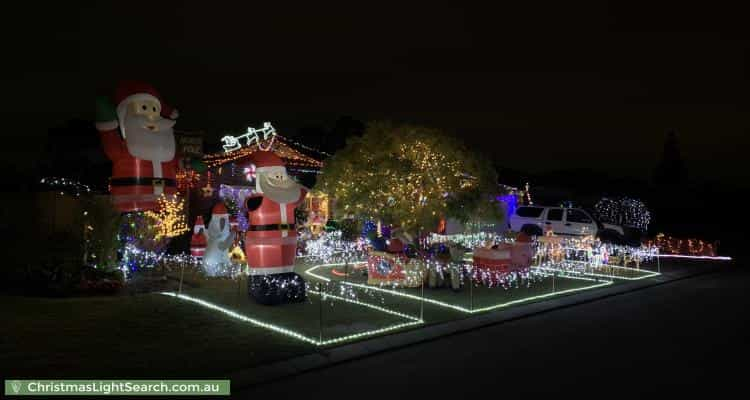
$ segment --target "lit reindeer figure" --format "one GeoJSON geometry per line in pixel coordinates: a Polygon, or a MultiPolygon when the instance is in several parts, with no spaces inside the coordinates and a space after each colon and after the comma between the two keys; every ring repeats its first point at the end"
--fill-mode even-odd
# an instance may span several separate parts
{"type": "Polygon", "coordinates": [[[268,151],[273,144],[276,133],[275,129],[270,122],[265,122],[263,128],[257,129],[249,127],[245,134],[238,136],[225,136],[221,139],[224,143],[223,147],[227,153],[242,148],[241,140],[245,139],[245,145],[250,146],[254,144],[258,144],[258,149],[262,151],[268,151]],[[265,148],[263,147],[262,142],[266,142],[267,141],[265,148]]]}

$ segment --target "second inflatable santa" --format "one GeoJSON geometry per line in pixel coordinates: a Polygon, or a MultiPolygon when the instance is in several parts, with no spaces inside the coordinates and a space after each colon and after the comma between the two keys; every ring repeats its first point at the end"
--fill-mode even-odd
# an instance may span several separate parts
{"type": "Polygon", "coordinates": [[[271,151],[257,151],[251,155],[251,160],[256,168],[256,193],[246,199],[249,225],[245,237],[245,247],[250,276],[248,283],[249,294],[261,304],[276,304],[305,300],[305,281],[293,271],[296,254],[297,236],[295,221],[295,209],[305,198],[307,190],[291,178],[287,173],[284,162],[271,151]]]}

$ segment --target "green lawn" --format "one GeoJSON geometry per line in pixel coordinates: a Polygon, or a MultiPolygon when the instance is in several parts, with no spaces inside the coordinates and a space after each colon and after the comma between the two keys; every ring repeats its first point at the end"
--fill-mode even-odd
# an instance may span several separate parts
{"type": "Polygon", "coordinates": [[[159,376],[204,376],[208,370],[215,377],[227,372],[316,351],[318,347],[299,338],[300,335],[315,341],[330,341],[354,334],[363,334],[404,324],[419,325],[413,320],[391,313],[381,298],[366,302],[380,309],[344,301],[351,296],[332,285],[327,285],[327,295],[322,302],[320,295],[311,293],[305,302],[280,306],[265,306],[257,304],[246,294],[245,281],[213,279],[200,282],[200,287],[183,286],[182,294],[198,299],[265,324],[273,325],[277,331],[232,317],[224,313],[187,300],[156,293],[105,297],[59,298],[39,298],[15,296],[2,296],[0,304],[4,316],[11,316],[11,320],[0,327],[0,362],[4,376],[65,377],[126,377],[153,376],[153,371],[159,371],[159,376]]]}
{"type": "Polygon", "coordinates": [[[324,285],[319,288],[315,287],[305,301],[281,306],[266,306],[257,304],[246,292],[246,279],[237,280],[211,279],[203,282],[199,288],[183,288],[182,294],[209,302],[213,304],[267,324],[272,324],[279,328],[293,332],[318,341],[334,340],[347,335],[366,333],[413,321],[395,313],[410,315],[414,318],[419,318],[418,314],[405,312],[399,309],[390,309],[388,304],[380,299],[365,299],[353,298],[350,291],[343,291],[337,285],[324,285]],[[318,289],[329,295],[322,297],[316,293],[318,289]],[[353,299],[365,304],[354,303],[353,299]],[[366,305],[377,306],[377,309],[366,305]]]}
{"type": "Polygon", "coordinates": [[[536,276],[533,280],[521,282],[508,288],[464,284],[460,291],[454,291],[447,288],[395,288],[390,286],[374,287],[366,285],[366,277],[356,272],[343,277],[333,273],[335,270],[339,275],[345,271],[343,265],[322,265],[309,264],[300,268],[304,277],[312,282],[330,280],[329,285],[340,286],[351,286],[351,290],[363,299],[375,299],[382,298],[382,303],[387,303],[389,308],[402,311],[413,315],[412,309],[423,307],[424,319],[426,323],[440,322],[451,319],[461,318],[473,313],[482,312],[528,302],[543,300],[551,297],[589,288],[593,286],[604,286],[608,284],[606,278],[583,277],[583,279],[550,274],[545,276],[536,276]]]}
{"type": "MultiPolygon", "coordinates": [[[[581,263],[574,271],[579,271],[586,276],[592,277],[596,277],[618,281],[619,280],[638,280],[653,277],[659,275],[655,266],[647,265],[643,265],[642,268],[623,267],[619,266],[603,265],[592,266],[587,264],[581,263]]],[[[564,271],[566,268],[557,268],[553,266],[548,266],[544,268],[548,270],[564,271]]]]}
{"type": "Polygon", "coordinates": [[[0,307],[6,320],[0,327],[0,363],[4,377],[68,377],[184,377],[223,376],[230,371],[315,351],[314,347],[261,328],[257,328],[184,301],[158,294],[144,294],[135,296],[94,297],[86,298],[37,298],[6,296],[0,297],[0,307]]]}
{"type": "MultiPolygon", "coordinates": [[[[0,327],[0,366],[5,377],[80,377],[220,377],[231,371],[317,351],[319,347],[288,335],[237,318],[195,302],[156,293],[105,297],[41,298],[14,296],[0,296],[0,308],[6,320],[0,327]]],[[[414,317],[423,315],[426,324],[471,316],[471,312],[482,312],[491,307],[502,308],[563,295],[568,291],[596,285],[597,281],[548,276],[532,281],[530,285],[508,288],[465,287],[459,292],[443,289],[398,289],[393,292],[378,288],[353,286],[348,283],[363,284],[366,278],[357,274],[344,278],[331,274],[333,267],[321,267],[315,272],[331,281],[327,282],[303,273],[313,265],[300,263],[298,270],[307,281],[330,295],[323,300],[314,293],[303,303],[271,307],[258,305],[247,296],[244,280],[194,280],[183,286],[183,294],[205,301],[229,311],[317,341],[321,335],[324,341],[348,335],[378,330],[413,321],[398,313],[414,317]],[[366,305],[352,303],[353,299],[366,305]]]]}

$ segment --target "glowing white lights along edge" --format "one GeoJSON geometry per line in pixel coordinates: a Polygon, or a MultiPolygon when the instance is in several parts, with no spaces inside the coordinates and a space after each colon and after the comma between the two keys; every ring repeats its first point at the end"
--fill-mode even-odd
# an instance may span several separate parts
{"type": "MultiPolygon", "coordinates": [[[[597,277],[602,277],[626,280],[638,280],[658,276],[662,274],[660,272],[652,271],[645,269],[637,269],[615,265],[601,264],[598,266],[602,268],[607,267],[615,269],[621,269],[631,271],[641,272],[646,274],[640,277],[632,277],[616,276],[604,274],[585,272],[579,272],[583,275],[597,277]]],[[[565,269],[547,265],[542,266],[532,266],[532,268],[544,269],[553,271],[570,272],[565,270],[565,269]]],[[[576,260],[566,260],[563,262],[573,263],[588,264],[588,262],[576,260]]]]}
{"type": "Polygon", "coordinates": [[[668,254],[660,254],[655,257],[664,258],[674,258],[693,259],[708,260],[731,261],[733,257],[723,256],[696,256],[690,255],[668,254]]]}
{"type": "MultiPolygon", "coordinates": [[[[530,301],[559,295],[611,285],[614,281],[599,280],[597,284],[589,286],[544,294],[516,300],[491,306],[475,309],[474,310],[448,303],[443,302],[425,297],[424,298],[414,295],[391,290],[376,286],[372,286],[350,282],[346,282],[338,281],[339,283],[355,287],[387,293],[415,300],[422,301],[444,307],[471,314],[474,313],[482,312],[530,301]]],[[[344,265],[346,263],[329,263],[315,265],[305,270],[305,274],[309,275],[326,282],[330,282],[332,279],[313,273],[312,271],[321,267],[338,266],[344,265]]],[[[596,282],[597,280],[578,276],[565,276],[566,278],[596,282]]],[[[356,263],[351,264],[362,264],[362,262],[356,263]]]]}
{"type": "MultiPolygon", "coordinates": [[[[328,297],[374,309],[383,312],[401,317],[412,321],[404,323],[393,325],[378,329],[324,340],[315,339],[289,329],[246,316],[231,310],[201,299],[183,294],[178,294],[174,292],[160,292],[160,294],[177,298],[198,304],[202,306],[222,313],[228,316],[299,340],[318,346],[323,346],[347,341],[375,335],[400,329],[411,326],[419,325],[425,323],[422,319],[406,314],[375,305],[330,294],[324,294],[323,299],[328,297]]],[[[308,293],[320,295],[320,291],[308,290],[308,293]]]]}
{"type": "Polygon", "coordinates": [[[276,131],[270,122],[264,122],[263,128],[256,129],[249,126],[245,134],[238,136],[234,136],[228,135],[223,137],[220,141],[224,142],[223,149],[228,153],[242,148],[241,139],[245,140],[245,146],[250,146],[254,144],[258,144],[258,149],[262,151],[266,151],[270,149],[276,136],[276,131]],[[261,146],[261,141],[268,139],[270,137],[271,141],[265,149],[261,146]],[[262,139],[260,136],[261,132],[263,135],[262,139]]]}
{"type": "MultiPolygon", "coordinates": [[[[660,273],[646,270],[648,273],[642,276],[638,277],[628,277],[595,273],[570,271],[560,268],[550,267],[546,266],[542,267],[538,266],[532,266],[532,268],[547,271],[561,272],[572,273],[580,273],[581,275],[593,277],[598,277],[615,279],[626,280],[639,280],[653,277],[661,275],[660,273]]],[[[626,268],[624,267],[615,267],[618,268],[626,268]]]]}
{"type": "MultiPolygon", "coordinates": [[[[661,275],[661,273],[644,269],[636,269],[622,266],[605,264],[601,264],[601,267],[605,267],[628,270],[637,271],[647,271],[646,275],[639,277],[634,278],[630,277],[614,276],[605,274],[601,274],[585,272],[579,273],[586,276],[610,278],[626,280],[638,280],[642,279],[649,278],[661,275]]],[[[533,268],[547,269],[547,270],[559,272],[565,272],[570,273],[570,271],[567,271],[561,268],[552,268],[547,266],[543,267],[537,266],[530,266],[533,268]]],[[[571,260],[565,260],[565,262],[586,263],[585,261],[571,260]]],[[[463,261],[468,262],[473,262],[473,258],[463,258],[463,261]]]]}

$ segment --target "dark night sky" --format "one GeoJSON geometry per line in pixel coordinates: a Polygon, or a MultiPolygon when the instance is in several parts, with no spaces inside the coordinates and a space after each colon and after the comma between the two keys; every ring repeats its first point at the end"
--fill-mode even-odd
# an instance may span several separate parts
{"type": "Polygon", "coordinates": [[[110,93],[120,78],[138,78],[151,82],[183,113],[177,128],[216,131],[273,121],[282,133],[292,133],[306,124],[331,123],[343,114],[364,120],[385,118],[443,127],[457,133],[511,169],[545,171],[573,167],[591,167],[624,176],[646,177],[657,161],[667,128],[677,128],[690,175],[699,179],[744,180],[749,174],[738,165],[748,144],[748,62],[750,43],[745,14],[737,9],[679,4],[637,7],[631,1],[617,7],[600,2],[577,7],[566,3],[552,7],[534,2],[526,6],[468,7],[454,1],[454,7],[349,3],[345,6],[307,5],[257,6],[257,2],[227,3],[201,1],[179,6],[147,3],[135,11],[136,2],[117,2],[118,6],[103,4],[76,10],[68,1],[54,9],[37,4],[36,14],[20,12],[1,28],[6,45],[3,110],[11,124],[2,134],[30,143],[21,151],[6,145],[6,161],[32,158],[49,128],[72,118],[92,118],[94,95],[110,93]]]}

